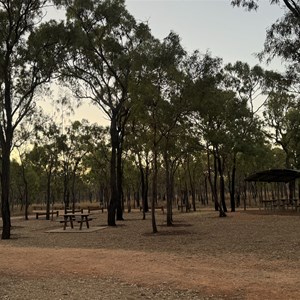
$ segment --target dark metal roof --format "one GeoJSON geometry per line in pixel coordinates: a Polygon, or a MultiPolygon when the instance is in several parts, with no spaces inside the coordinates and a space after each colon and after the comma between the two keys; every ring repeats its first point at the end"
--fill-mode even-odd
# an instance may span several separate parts
{"type": "Polygon", "coordinates": [[[245,178],[246,181],[267,182],[289,182],[295,180],[296,178],[300,178],[300,172],[299,170],[285,169],[270,169],[268,170],[267,170],[255,173],[245,178]]]}

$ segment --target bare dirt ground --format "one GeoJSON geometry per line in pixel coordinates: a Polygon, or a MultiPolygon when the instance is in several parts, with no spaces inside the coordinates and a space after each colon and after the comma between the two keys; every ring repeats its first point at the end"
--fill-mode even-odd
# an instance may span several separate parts
{"type": "MultiPolygon", "coordinates": [[[[35,220],[33,215],[28,222],[16,217],[12,221],[12,240],[0,240],[0,299],[148,299],[300,299],[300,214],[275,214],[263,211],[239,211],[235,213],[228,213],[228,218],[219,218],[216,212],[209,210],[202,210],[197,212],[185,213],[174,211],[174,227],[165,226],[165,217],[160,210],[156,214],[159,233],[152,234],[150,215],[144,221],[139,210],[124,214],[125,221],[118,221],[116,229],[109,227],[97,231],[66,233],[48,233],[49,230],[63,227],[58,221],[35,220]]],[[[106,226],[107,214],[94,211],[91,227],[106,226]]]]}

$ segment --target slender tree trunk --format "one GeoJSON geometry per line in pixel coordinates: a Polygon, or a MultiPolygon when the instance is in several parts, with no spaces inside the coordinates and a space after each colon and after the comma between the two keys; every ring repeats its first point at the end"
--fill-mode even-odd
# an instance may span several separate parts
{"type": "Polygon", "coordinates": [[[154,145],[153,162],[153,173],[152,192],[151,210],[152,222],[152,229],[153,233],[157,233],[158,232],[156,224],[155,213],[155,207],[157,199],[157,179],[158,175],[157,156],[157,149],[156,145],[154,145]]]}
{"type": "Polygon", "coordinates": [[[117,157],[118,137],[118,133],[116,125],[116,121],[115,117],[112,117],[111,122],[110,134],[111,136],[111,151],[110,172],[110,186],[111,194],[110,201],[108,207],[108,226],[116,226],[116,211],[118,200],[117,178],[117,157]]]}
{"type": "Polygon", "coordinates": [[[141,177],[141,181],[142,199],[143,219],[144,221],[146,217],[146,212],[150,211],[149,210],[148,201],[148,185],[149,167],[147,158],[146,160],[146,166],[145,171],[142,164],[142,160],[140,155],[138,153],[139,168],[141,177]]]}
{"type": "Polygon", "coordinates": [[[166,187],[166,191],[167,209],[167,226],[171,226],[173,225],[172,218],[172,201],[173,203],[172,195],[171,176],[169,159],[168,158],[168,154],[166,150],[164,155],[165,165],[165,173],[166,187]]]}
{"type": "Polygon", "coordinates": [[[3,225],[2,234],[2,239],[10,239],[10,237],[11,231],[10,233],[11,226],[10,213],[9,202],[10,180],[10,147],[7,143],[2,143],[2,163],[1,184],[1,200],[2,204],[1,208],[3,225]]]}
{"type": "MultiPolygon", "coordinates": [[[[218,198],[217,187],[217,162],[216,155],[214,155],[214,168],[215,172],[214,179],[214,186],[213,191],[215,202],[215,207],[216,211],[219,211],[219,216],[222,217],[226,217],[226,214],[223,209],[219,202],[218,198]]],[[[211,186],[212,184],[210,177],[209,175],[209,180],[211,186]]]]}
{"type": "Polygon", "coordinates": [[[190,165],[190,161],[188,157],[187,167],[189,176],[189,178],[191,191],[192,201],[193,210],[196,211],[196,202],[195,189],[194,180],[191,172],[190,165]]]}
{"type": "Polygon", "coordinates": [[[235,212],[236,203],[235,202],[235,185],[236,169],[236,153],[234,153],[233,162],[232,173],[231,178],[231,193],[230,197],[231,207],[231,212],[235,212]]]}
{"type": "Polygon", "coordinates": [[[117,157],[117,192],[118,190],[117,212],[116,216],[117,220],[124,220],[123,216],[124,206],[124,199],[122,183],[123,176],[122,161],[122,147],[120,139],[123,139],[118,136],[118,140],[117,157]]]}
{"type": "Polygon", "coordinates": [[[28,214],[29,200],[28,185],[28,183],[26,179],[24,180],[25,192],[25,220],[28,220],[28,214]]]}
{"type": "Polygon", "coordinates": [[[146,201],[145,190],[146,189],[145,184],[145,179],[143,167],[140,165],[141,182],[142,196],[142,204],[143,220],[147,219],[146,218],[146,209],[145,205],[146,201]]]}
{"type": "MultiPolygon", "coordinates": [[[[76,202],[75,191],[75,186],[76,174],[76,170],[74,170],[72,176],[72,186],[71,190],[72,196],[72,210],[74,214],[75,211],[76,202]]],[[[50,205],[50,202],[49,203],[50,205]]]]}
{"type": "Polygon", "coordinates": [[[208,187],[207,180],[207,176],[205,176],[205,182],[204,180],[205,190],[205,200],[203,204],[208,205],[208,187]]]}
{"type": "Polygon", "coordinates": [[[207,151],[207,166],[208,170],[207,168],[208,175],[207,177],[211,190],[212,199],[216,210],[217,195],[215,191],[214,184],[212,180],[211,168],[210,161],[210,156],[208,148],[207,151]]]}
{"type": "Polygon", "coordinates": [[[63,198],[65,209],[65,214],[68,208],[69,210],[69,186],[68,188],[69,184],[68,171],[68,167],[65,165],[68,163],[64,162],[64,183],[63,198]]]}
{"type": "MultiPolygon", "coordinates": [[[[51,193],[51,180],[52,174],[51,170],[50,170],[47,175],[47,191],[46,208],[46,219],[49,220],[50,218],[50,209],[51,193]]],[[[53,218],[53,213],[52,216],[53,218]]]]}
{"type": "Polygon", "coordinates": [[[143,197],[144,197],[144,205],[143,203],[145,210],[145,212],[148,212],[149,210],[148,196],[149,184],[149,174],[150,168],[149,170],[149,165],[148,158],[146,162],[145,175],[145,181],[143,197]]]}
{"type": "Polygon", "coordinates": [[[217,153],[217,156],[218,168],[220,179],[220,198],[222,207],[224,212],[227,212],[227,209],[225,199],[225,186],[224,177],[223,168],[222,164],[221,159],[217,153]]]}
{"type": "Polygon", "coordinates": [[[25,204],[25,213],[24,211],[25,220],[28,220],[28,211],[29,203],[28,198],[29,200],[28,189],[28,183],[26,178],[24,162],[22,161],[21,160],[22,177],[24,185],[24,192],[25,204]]]}
{"type": "Polygon", "coordinates": [[[213,188],[214,186],[215,203],[215,210],[218,211],[220,205],[219,204],[219,198],[217,190],[218,183],[217,185],[218,174],[217,163],[216,155],[214,155],[214,183],[213,188]]]}

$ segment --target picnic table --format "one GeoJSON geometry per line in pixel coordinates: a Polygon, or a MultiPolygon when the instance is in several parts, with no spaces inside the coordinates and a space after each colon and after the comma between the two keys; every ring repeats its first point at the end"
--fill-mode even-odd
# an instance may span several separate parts
{"type": "Polygon", "coordinates": [[[263,202],[262,203],[264,207],[264,209],[269,209],[267,208],[271,209],[271,210],[276,208],[278,200],[272,199],[265,199],[261,201],[263,202]]]}
{"type": "Polygon", "coordinates": [[[285,198],[281,199],[268,199],[262,200],[262,203],[265,209],[277,209],[275,208],[282,209],[287,209],[290,207],[297,210],[297,207],[298,199],[288,199],[285,198]]]}
{"type": "Polygon", "coordinates": [[[63,215],[64,219],[60,222],[63,223],[63,229],[65,230],[68,225],[69,225],[72,230],[74,227],[74,220],[75,222],[77,217],[79,218],[77,221],[80,225],[79,229],[81,230],[83,225],[83,223],[85,223],[87,228],[89,228],[89,221],[93,220],[90,218],[90,214],[88,213],[81,213],[77,214],[73,213],[67,213],[63,215]]]}

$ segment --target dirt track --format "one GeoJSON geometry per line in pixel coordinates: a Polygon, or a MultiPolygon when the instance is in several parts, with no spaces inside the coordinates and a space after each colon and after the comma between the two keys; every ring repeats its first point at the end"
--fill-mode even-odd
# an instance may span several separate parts
{"type": "MultiPolygon", "coordinates": [[[[171,228],[164,226],[165,215],[157,212],[159,234],[155,235],[151,234],[151,220],[142,221],[138,211],[125,215],[126,220],[116,228],[109,228],[89,233],[45,233],[48,229],[60,227],[60,223],[43,220],[32,220],[28,221],[14,220],[13,240],[0,242],[0,299],[44,299],[78,299],[82,296],[86,299],[300,299],[300,275],[299,248],[300,240],[299,215],[269,215],[239,212],[232,214],[227,218],[219,219],[213,211],[190,213],[175,213],[175,226],[171,228]]],[[[94,226],[104,225],[106,221],[105,214],[95,212],[94,226]]]]}

